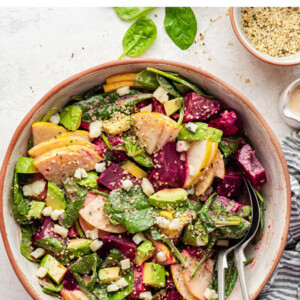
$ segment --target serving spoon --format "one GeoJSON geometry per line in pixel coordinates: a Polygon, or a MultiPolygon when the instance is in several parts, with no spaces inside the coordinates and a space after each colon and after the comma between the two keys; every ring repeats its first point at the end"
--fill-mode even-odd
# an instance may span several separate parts
{"type": "Polygon", "coordinates": [[[245,185],[248,193],[251,206],[252,210],[251,217],[251,223],[250,228],[245,236],[241,239],[235,240],[231,240],[228,248],[223,250],[219,252],[218,259],[218,300],[225,300],[225,269],[228,268],[227,258],[228,254],[234,251],[235,258],[242,291],[243,297],[244,300],[249,300],[249,294],[247,288],[245,276],[245,271],[244,264],[246,260],[244,253],[244,249],[249,243],[255,235],[259,227],[260,219],[260,214],[259,201],[253,187],[249,181],[245,177],[244,179],[245,185]]]}

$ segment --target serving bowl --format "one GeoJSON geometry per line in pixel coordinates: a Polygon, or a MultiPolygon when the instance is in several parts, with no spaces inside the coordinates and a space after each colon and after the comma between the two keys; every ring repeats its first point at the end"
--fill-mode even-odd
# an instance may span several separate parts
{"type": "MultiPolygon", "coordinates": [[[[247,257],[254,257],[253,262],[246,267],[246,277],[251,298],[255,299],[274,271],[280,259],[285,246],[288,233],[290,213],[290,186],[287,165],[280,144],[271,129],[258,111],[248,99],[235,89],[216,77],[198,68],[181,63],[155,59],[133,59],[109,62],[81,72],[63,81],[49,91],[31,110],[25,117],[16,130],[9,145],[0,174],[0,227],[5,247],[11,263],[18,277],[30,295],[35,299],[52,299],[49,295],[43,294],[35,274],[37,266],[22,256],[19,250],[20,242],[20,230],[11,213],[12,205],[11,185],[13,180],[14,167],[20,155],[25,155],[27,151],[27,142],[31,132],[31,124],[39,120],[54,106],[61,108],[67,103],[72,95],[79,94],[91,88],[104,82],[107,77],[115,74],[127,72],[136,72],[146,68],[151,67],[178,73],[202,87],[216,98],[221,100],[228,106],[234,109],[241,118],[246,134],[250,137],[258,157],[266,169],[267,181],[263,187],[262,193],[266,200],[265,223],[263,235],[258,245],[248,247],[246,253],[247,257]]],[[[238,281],[229,299],[243,299],[238,281]]]]}
{"type": "Polygon", "coordinates": [[[237,37],[241,43],[250,53],[258,58],[263,61],[271,64],[278,65],[287,66],[296,65],[300,64],[300,52],[294,55],[287,56],[283,57],[274,57],[261,52],[256,49],[248,39],[246,36],[242,27],[241,16],[241,7],[231,7],[229,10],[230,19],[231,21],[232,27],[237,37]]]}

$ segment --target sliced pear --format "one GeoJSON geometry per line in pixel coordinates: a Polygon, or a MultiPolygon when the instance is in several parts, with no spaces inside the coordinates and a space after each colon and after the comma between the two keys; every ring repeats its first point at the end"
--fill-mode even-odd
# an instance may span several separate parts
{"type": "Polygon", "coordinates": [[[225,166],[222,154],[221,153],[219,149],[216,156],[216,158],[215,162],[216,160],[215,172],[215,176],[220,178],[223,179],[224,179],[225,175],[225,166]]]}
{"type": "Polygon", "coordinates": [[[75,130],[77,131],[72,131],[64,133],[58,136],[59,138],[68,137],[78,137],[83,139],[87,141],[89,141],[92,139],[89,136],[89,132],[84,130],[75,130]]]}
{"type": "Polygon", "coordinates": [[[170,270],[171,268],[171,272],[175,286],[178,291],[182,296],[184,299],[189,300],[196,300],[199,299],[195,297],[188,289],[185,283],[183,276],[183,272],[184,271],[180,270],[181,266],[180,264],[175,264],[177,265],[171,265],[170,270]]]}
{"type": "Polygon", "coordinates": [[[169,141],[173,141],[177,136],[181,128],[176,128],[176,122],[170,118],[162,114],[158,113],[143,112],[139,112],[132,116],[133,123],[133,127],[140,142],[146,149],[149,154],[152,154],[160,149],[169,141]]]}
{"type": "Polygon", "coordinates": [[[188,150],[186,155],[187,169],[187,173],[184,188],[188,188],[189,187],[196,182],[196,181],[200,176],[207,166],[208,163],[210,158],[212,146],[212,142],[208,140],[204,140],[204,141],[193,142],[188,150]]]}
{"type": "Polygon", "coordinates": [[[148,173],[144,171],[144,170],[139,167],[134,163],[131,161],[129,160],[120,165],[123,169],[127,170],[128,172],[134,176],[139,179],[142,178],[146,178],[148,175],[148,173]]]}
{"type": "Polygon", "coordinates": [[[74,137],[68,136],[70,137],[60,137],[43,142],[35,146],[28,151],[28,152],[30,156],[35,158],[45,153],[53,150],[59,148],[71,146],[75,145],[79,145],[87,147],[93,150],[95,150],[96,146],[82,138],[74,137]]]}
{"type": "Polygon", "coordinates": [[[111,76],[106,79],[106,83],[108,84],[123,81],[134,81],[136,77],[137,73],[124,73],[122,74],[118,74],[111,76]]]}
{"type": "Polygon", "coordinates": [[[84,146],[74,145],[75,146],[64,147],[56,149],[45,153],[37,158],[34,159],[34,164],[40,173],[42,173],[45,178],[59,185],[61,184],[63,179],[70,176],[73,176],[77,168],[83,168],[87,171],[94,169],[96,163],[103,159],[94,151],[84,146]]]}
{"type": "Polygon", "coordinates": [[[109,220],[105,212],[104,211],[105,198],[101,195],[97,195],[97,197],[92,201],[86,205],[81,209],[79,213],[82,218],[90,225],[95,228],[108,232],[117,233],[121,233],[126,232],[126,228],[124,226],[120,225],[113,225],[109,220]]]}
{"type": "MultiPolygon", "coordinates": [[[[198,264],[199,263],[199,259],[198,259],[194,256],[190,255],[187,251],[183,251],[182,255],[186,259],[187,265],[188,267],[182,270],[184,282],[189,292],[196,298],[202,300],[206,299],[204,295],[206,288],[210,286],[209,285],[212,279],[212,272],[206,268],[206,264],[203,264],[198,270],[196,274],[193,278],[191,278],[191,274],[198,264]]],[[[209,266],[213,265],[213,263],[209,262],[208,264],[209,266]]],[[[210,259],[207,261],[211,261],[210,259]]]]}
{"type": "Polygon", "coordinates": [[[218,143],[216,142],[212,142],[211,149],[211,151],[209,159],[207,165],[207,167],[210,167],[215,158],[217,154],[218,148],[218,143]]]}
{"type": "Polygon", "coordinates": [[[47,122],[36,122],[32,124],[33,143],[34,145],[35,146],[43,142],[47,141],[60,135],[67,132],[67,131],[64,127],[60,126],[47,122]]]}
{"type": "Polygon", "coordinates": [[[112,92],[119,88],[127,86],[133,86],[133,81],[118,81],[120,82],[116,82],[105,84],[104,83],[103,88],[105,93],[112,92]]]}
{"type": "Polygon", "coordinates": [[[60,292],[61,295],[64,300],[89,300],[89,297],[84,294],[81,290],[73,290],[71,291],[63,289],[60,292]]]}

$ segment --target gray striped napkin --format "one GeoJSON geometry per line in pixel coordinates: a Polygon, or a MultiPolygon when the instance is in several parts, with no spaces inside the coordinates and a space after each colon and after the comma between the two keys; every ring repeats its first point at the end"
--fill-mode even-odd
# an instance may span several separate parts
{"type": "Polygon", "coordinates": [[[262,291],[260,295],[257,299],[262,300],[291,300],[300,299],[300,132],[296,133],[293,133],[292,136],[286,137],[282,143],[282,147],[286,158],[290,175],[292,193],[291,214],[291,220],[288,238],[285,250],[281,259],[273,275],[262,291]]]}

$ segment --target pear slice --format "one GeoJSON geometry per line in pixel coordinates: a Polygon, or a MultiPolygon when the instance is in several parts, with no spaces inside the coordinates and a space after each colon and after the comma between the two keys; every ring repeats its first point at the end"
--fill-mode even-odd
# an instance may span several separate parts
{"type": "Polygon", "coordinates": [[[211,151],[209,159],[207,165],[207,167],[211,167],[211,165],[215,158],[217,154],[218,150],[218,143],[216,142],[212,142],[211,151]]]}
{"type": "Polygon", "coordinates": [[[225,164],[223,158],[223,157],[220,151],[218,150],[215,161],[216,161],[215,172],[215,176],[220,178],[223,179],[224,179],[225,175],[225,164]]]}
{"type": "Polygon", "coordinates": [[[212,146],[212,142],[208,140],[204,140],[204,141],[193,142],[188,150],[186,155],[187,171],[186,179],[185,181],[184,188],[188,188],[195,183],[207,166],[210,158],[212,146]]]}

